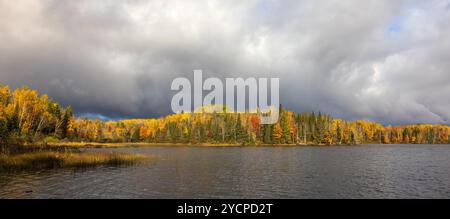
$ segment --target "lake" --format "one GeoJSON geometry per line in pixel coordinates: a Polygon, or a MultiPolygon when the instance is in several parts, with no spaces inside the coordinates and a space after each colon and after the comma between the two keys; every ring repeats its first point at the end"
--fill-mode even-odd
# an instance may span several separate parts
{"type": "Polygon", "coordinates": [[[34,172],[10,173],[0,173],[0,198],[259,198],[450,198],[450,145],[365,145],[361,146],[317,147],[159,147],[104,149],[91,149],[101,151],[113,150],[153,155],[152,161],[132,167],[101,167],[84,170],[50,170],[34,172]]]}

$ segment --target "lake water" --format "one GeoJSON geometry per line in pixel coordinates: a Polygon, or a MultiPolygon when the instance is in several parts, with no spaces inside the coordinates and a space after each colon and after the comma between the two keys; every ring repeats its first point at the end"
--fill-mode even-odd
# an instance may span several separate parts
{"type": "Polygon", "coordinates": [[[158,147],[113,149],[125,152],[148,154],[154,156],[151,162],[129,167],[101,167],[81,171],[67,170],[57,170],[8,174],[0,173],[0,198],[450,198],[450,145],[366,145],[347,147],[227,147],[210,148],[198,147],[158,147]]]}

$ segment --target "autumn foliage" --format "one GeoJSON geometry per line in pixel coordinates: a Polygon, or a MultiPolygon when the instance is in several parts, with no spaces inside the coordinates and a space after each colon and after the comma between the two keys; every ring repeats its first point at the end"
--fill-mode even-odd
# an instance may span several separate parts
{"type": "Polygon", "coordinates": [[[117,121],[106,121],[74,118],[70,107],[64,108],[44,95],[40,95],[35,91],[24,87],[11,92],[8,86],[0,87],[0,142],[4,143],[12,139],[19,139],[31,141],[49,136],[59,139],[65,139],[73,141],[108,142],[142,142],[165,143],[180,143],[193,144],[202,143],[221,144],[226,143],[248,145],[277,144],[312,144],[335,145],[347,145],[373,143],[378,144],[449,144],[450,126],[446,125],[433,125],[423,124],[399,126],[384,126],[375,122],[360,120],[352,122],[334,118],[329,115],[318,113],[295,113],[280,107],[280,119],[277,124],[269,125],[260,125],[259,114],[243,113],[184,113],[174,114],[158,119],[133,119],[117,121]]]}
{"type": "Polygon", "coordinates": [[[0,143],[4,143],[11,140],[23,142],[24,141],[30,142],[45,136],[52,136],[63,139],[68,137],[67,132],[71,130],[69,126],[75,122],[72,115],[72,109],[69,107],[63,108],[57,103],[53,101],[46,95],[39,95],[37,91],[24,87],[11,92],[10,88],[8,86],[0,87],[0,143]]]}

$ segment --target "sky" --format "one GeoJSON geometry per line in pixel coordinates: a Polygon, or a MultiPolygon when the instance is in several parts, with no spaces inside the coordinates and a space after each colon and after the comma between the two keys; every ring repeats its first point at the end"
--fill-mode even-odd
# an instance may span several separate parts
{"type": "Polygon", "coordinates": [[[286,108],[299,112],[321,111],[347,120],[366,119],[388,124],[431,123],[450,124],[450,0],[329,0],[325,1],[307,0],[274,1],[270,0],[221,1],[174,1],[170,0],[152,1],[120,1],[0,0],[0,83],[16,88],[26,85],[50,96],[56,101],[73,107],[77,115],[106,119],[158,117],[172,113],[170,103],[175,92],[170,90],[171,82],[177,77],[193,78],[193,70],[202,69],[205,77],[217,77],[223,79],[229,77],[264,77],[280,79],[280,101],[286,108]]]}

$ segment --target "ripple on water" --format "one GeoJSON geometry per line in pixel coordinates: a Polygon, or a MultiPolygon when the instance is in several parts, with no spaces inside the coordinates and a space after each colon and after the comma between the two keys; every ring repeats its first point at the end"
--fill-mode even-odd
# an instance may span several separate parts
{"type": "Polygon", "coordinates": [[[158,147],[117,149],[121,151],[155,155],[155,160],[149,163],[128,167],[101,167],[83,170],[54,170],[14,173],[0,173],[0,198],[450,198],[450,146],[444,145],[367,145],[356,147],[298,147],[290,148],[252,147],[244,148],[158,147]]]}

